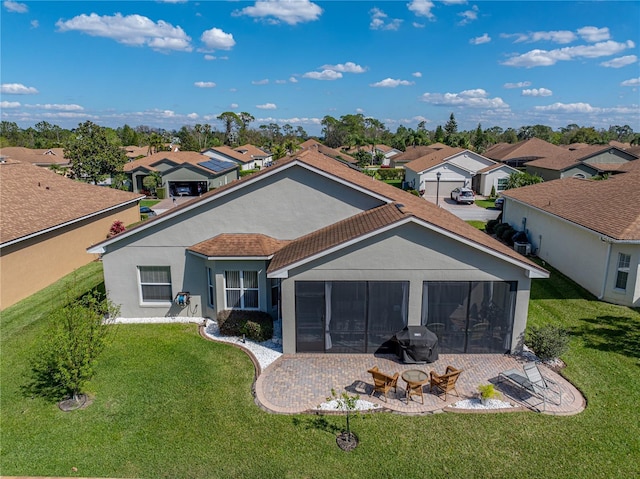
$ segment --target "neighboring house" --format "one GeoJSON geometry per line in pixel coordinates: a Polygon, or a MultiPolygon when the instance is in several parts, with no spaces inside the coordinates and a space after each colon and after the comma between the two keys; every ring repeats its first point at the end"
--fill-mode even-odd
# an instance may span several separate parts
{"type": "Polygon", "coordinates": [[[432,153],[435,151],[450,147],[441,143],[437,143],[427,146],[421,145],[408,147],[405,151],[393,157],[389,165],[393,168],[404,168],[405,165],[412,161],[432,153]]]}
{"type": "Polygon", "coordinates": [[[483,153],[485,157],[508,165],[516,168],[524,166],[527,162],[543,158],[552,157],[560,155],[566,151],[566,149],[552,144],[537,138],[533,138],[513,144],[501,143],[492,146],[483,153]]]}
{"type": "Polygon", "coordinates": [[[439,329],[440,347],[442,352],[477,353],[520,351],[526,324],[531,279],[548,277],[548,271],[443,209],[399,189],[376,180],[344,164],[314,151],[304,151],[233,183],[186,202],[118,236],[90,247],[88,252],[102,255],[106,286],[111,300],[120,306],[123,317],[194,316],[214,317],[223,310],[238,309],[272,313],[286,353],[370,353],[393,350],[392,337],[407,325],[427,324],[439,329]],[[190,301],[175,301],[188,293],[190,301]]]}
{"type": "Polygon", "coordinates": [[[0,164],[0,308],[5,308],[31,295],[98,257],[85,253],[88,246],[106,238],[113,223],[118,220],[128,225],[141,221],[138,205],[141,195],[93,185],[71,180],[46,169],[13,160],[6,160],[0,164]]]}
{"type": "Polygon", "coordinates": [[[587,145],[576,149],[572,149],[558,155],[527,162],[525,166],[527,172],[541,177],[546,181],[567,177],[588,178],[599,175],[616,173],[624,170],[625,165],[639,158],[632,153],[613,146],[603,145],[587,145]]]}
{"type": "Polygon", "coordinates": [[[132,161],[142,157],[147,156],[150,152],[150,147],[148,146],[139,147],[139,146],[130,145],[123,148],[127,157],[128,161],[132,161]]]}
{"type": "Polygon", "coordinates": [[[314,139],[309,139],[299,145],[299,148],[303,151],[309,150],[318,152],[328,157],[344,162],[351,164],[356,164],[357,160],[352,156],[349,153],[335,149],[326,146],[314,139]]]}
{"type": "Polygon", "coordinates": [[[440,195],[446,198],[455,187],[465,187],[472,188],[478,195],[489,196],[493,187],[497,193],[505,189],[509,175],[518,171],[507,165],[496,162],[469,150],[444,146],[446,147],[436,150],[430,150],[429,153],[410,162],[405,165],[406,174],[405,181],[408,185],[428,196],[440,195]]]}
{"type": "Polygon", "coordinates": [[[572,178],[561,179],[510,190],[504,192],[503,220],[518,230],[525,231],[534,253],[602,300],[618,304],[639,307],[640,302],[640,171],[632,172],[617,175],[602,181],[572,178]]]}
{"type": "Polygon", "coordinates": [[[153,172],[161,173],[162,183],[158,189],[164,190],[164,197],[183,195],[188,196],[196,196],[210,190],[224,185],[236,180],[238,176],[238,163],[225,159],[213,158],[194,151],[163,151],[130,162],[124,165],[123,171],[130,175],[134,192],[147,192],[143,180],[153,172]]]}
{"type": "Polygon", "coordinates": [[[235,148],[231,148],[227,146],[214,147],[203,150],[202,154],[216,160],[231,161],[239,165],[240,170],[250,170],[259,169],[263,167],[270,166],[272,162],[272,155],[252,145],[247,145],[235,148]]]}
{"type": "Polygon", "coordinates": [[[70,163],[68,159],[64,157],[64,152],[63,148],[37,149],[32,149],[24,147],[5,147],[0,150],[0,158],[9,158],[24,163],[29,163],[37,166],[48,167],[55,165],[62,168],[68,167],[70,163]]]}

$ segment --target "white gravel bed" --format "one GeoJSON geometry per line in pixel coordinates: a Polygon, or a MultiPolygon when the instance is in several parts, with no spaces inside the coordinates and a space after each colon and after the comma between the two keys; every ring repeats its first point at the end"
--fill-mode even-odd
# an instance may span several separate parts
{"type": "MultiPolygon", "coordinates": [[[[333,411],[345,411],[345,409],[338,400],[331,400],[321,404],[315,408],[316,410],[333,411]]],[[[378,404],[375,404],[369,401],[357,399],[355,407],[355,410],[362,411],[376,409],[382,407],[378,404]]]]}
{"type": "Polygon", "coordinates": [[[244,342],[241,337],[229,336],[221,336],[218,327],[217,322],[203,317],[193,317],[178,316],[174,317],[133,318],[116,318],[114,322],[120,324],[151,324],[174,323],[192,323],[203,324],[206,320],[205,335],[216,340],[236,344],[250,351],[258,361],[262,369],[265,368],[282,355],[282,345],[271,340],[259,343],[246,339],[244,342]]]}
{"type": "Polygon", "coordinates": [[[485,404],[482,404],[481,400],[476,398],[468,399],[461,400],[449,406],[453,408],[464,409],[474,409],[478,410],[491,409],[503,409],[516,407],[511,404],[511,403],[495,399],[491,399],[487,400],[485,404]]]}

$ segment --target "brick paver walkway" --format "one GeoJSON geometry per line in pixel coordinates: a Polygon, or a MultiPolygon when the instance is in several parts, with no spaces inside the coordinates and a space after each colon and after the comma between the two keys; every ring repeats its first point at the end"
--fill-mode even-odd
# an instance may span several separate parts
{"type": "MultiPolygon", "coordinates": [[[[315,411],[325,401],[333,388],[339,393],[346,390],[396,413],[419,414],[439,412],[461,399],[474,397],[479,384],[494,383],[499,391],[503,393],[503,399],[522,409],[542,412],[543,405],[541,400],[508,383],[498,381],[498,373],[514,368],[522,369],[523,358],[498,354],[464,355],[440,354],[438,360],[429,364],[414,365],[401,363],[394,355],[307,354],[282,356],[263,371],[256,380],[255,387],[256,402],[265,410],[277,413],[299,413],[315,411]],[[413,396],[409,402],[405,398],[405,382],[399,378],[397,394],[392,390],[386,403],[377,396],[368,396],[373,387],[371,375],[366,371],[376,365],[381,371],[392,375],[411,369],[420,369],[426,372],[433,370],[443,375],[448,364],[463,370],[456,387],[460,397],[450,393],[445,401],[434,393],[430,393],[428,383],[424,388],[424,406],[418,396],[413,396]]],[[[545,414],[569,415],[576,414],[585,409],[586,402],[581,393],[570,383],[561,376],[545,366],[539,365],[543,375],[555,381],[560,385],[562,396],[561,406],[547,402],[545,414]]]]}

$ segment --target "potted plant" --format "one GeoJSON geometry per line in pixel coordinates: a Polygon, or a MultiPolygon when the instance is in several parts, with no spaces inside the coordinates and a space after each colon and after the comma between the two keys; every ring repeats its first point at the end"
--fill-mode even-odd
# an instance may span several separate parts
{"type": "Polygon", "coordinates": [[[488,400],[493,399],[497,399],[501,397],[500,392],[496,390],[494,384],[488,383],[490,384],[485,384],[478,386],[478,390],[480,399],[483,405],[486,405],[488,400]]]}

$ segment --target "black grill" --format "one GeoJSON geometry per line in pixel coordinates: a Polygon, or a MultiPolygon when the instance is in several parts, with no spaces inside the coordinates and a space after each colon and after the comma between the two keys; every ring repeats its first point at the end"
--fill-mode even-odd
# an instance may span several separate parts
{"type": "Polygon", "coordinates": [[[396,334],[395,338],[398,344],[398,355],[401,361],[405,363],[429,363],[438,360],[438,338],[436,334],[431,331],[425,326],[409,326],[396,334]]]}

